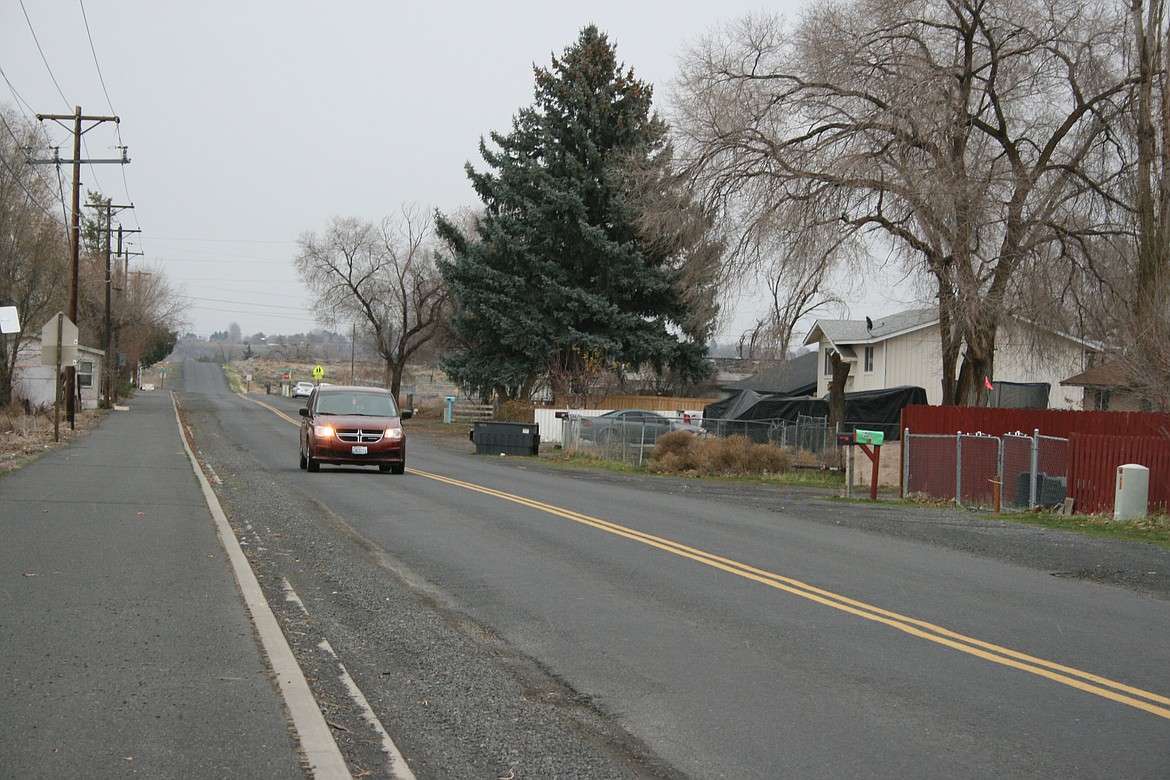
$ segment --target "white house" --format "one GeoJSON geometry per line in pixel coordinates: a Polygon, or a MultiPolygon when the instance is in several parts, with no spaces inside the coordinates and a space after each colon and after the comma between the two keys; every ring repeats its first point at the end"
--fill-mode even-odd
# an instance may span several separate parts
{"type": "MultiPolygon", "coordinates": [[[[52,407],[55,401],[54,366],[41,365],[42,344],[39,335],[28,334],[22,342],[15,367],[14,380],[14,395],[26,401],[33,407],[52,407]]],[[[100,405],[102,384],[101,373],[105,351],[79,345],[77,365],[77,387],[81,402],[81,408],[94,409],[100,405]]]]}
{"type": "MultiPolygon", "coordinates": [[[[836,350],[851,366],[845,392],[875,390],[907,385],[925,388],[929,404],[942,403],[942,366],[938,311],[932,307],[907,311],[871,320],[817,320],[803,343],[818,348],[817,396],[828,393],[832,372],[828,354],[836,350]]],[[[998,328],[992,382],[1045,383],[1050,386],[1048,408],[1082,409],[1084,397],[1083,387],[1061,386],[1061,381],[1087,369],[1090,356],[1101,348],[1087,341],[1045,329],[1018,319],[1010,319],[998,328]]]]}

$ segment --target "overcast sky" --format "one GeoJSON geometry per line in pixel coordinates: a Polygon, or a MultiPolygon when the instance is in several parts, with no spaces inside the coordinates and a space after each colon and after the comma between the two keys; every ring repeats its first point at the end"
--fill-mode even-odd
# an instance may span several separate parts
{"type": "MultiPolygon", "coordinates": [[[[410,204],[449,212],[478,203],[462,169],[469,160],[479,169],[478,140],[493,130],[508,131],[514,113],[533,102],[533,63],[546,67],[591,22],[608,34],[623,62],[656,88],[656,101],[662,111],[684,47],[719,24],[765,7],[795,19],[802,0],[592,0],[588,2],[296,1],[0,0],[0,100],[27,115],[55,113],[120,116],[121,124],[101,124],[86,134],[86,158],[116,158],[119,142],[128,146],[131,164],[84,167],[82,186],[136,207],[121,216],[123,227],[139,228],[132,267],[162,267],[173,286],[187,295],[189,328],[203,337],[237,322],[244,334],[306,332],[318,326],[292,267],[296,237],[305,231],[322,231],[333,216],[379,220],[410,204]]],[[[71,156],[71,136],[64,128],[45,122],[63,157],[71,156]]],[[[733,341],[751,312],[729,317],[723,340],[733,341]]]]}

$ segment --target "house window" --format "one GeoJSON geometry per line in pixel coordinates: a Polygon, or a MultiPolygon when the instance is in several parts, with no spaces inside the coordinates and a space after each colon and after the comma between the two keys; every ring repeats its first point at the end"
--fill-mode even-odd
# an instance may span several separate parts
{"type": "Polygon", "coordinates": [[[89,388],[93,386],[93,361],[83,360],[78,362],[77,373],[77,383],[79,387],[89,388]]]}
{"type": "Polygon", "coordinates": [[[872,373],[874,370],[874,354],[875,348],[872,346],[866,346],[864,349],[864,365],[863,370],[867,373],[872,373]]]}
{"type": "Polygon", "coordinates": [[[824,372],[825,376],[832,376],[833,372],[833,367],[831,358],[832,350],[826,350],[824,356],[824,372]]]}

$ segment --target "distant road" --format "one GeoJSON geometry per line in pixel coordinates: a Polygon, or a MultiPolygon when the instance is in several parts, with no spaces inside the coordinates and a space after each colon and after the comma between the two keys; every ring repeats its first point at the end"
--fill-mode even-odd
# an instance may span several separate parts
{"type": "MultiPolygon", "coordinates": [[[[785,491],[557,470],[518,460],[476,456],[417,436],[409,438],[406,476],[327,468],[314,475],[297,469],[296,401],[267,395],[246,400],[230,393],[217,365],[187,362],[179,398],[201,455],[220,482],[217,491],[313,680],[341,719],[349,707],[318,644],[326,641],[420,777],[613,777],[685,775],[698,778],[987,777],[1170,778],[1170,600],[901,538],[898,524],[963,525],[967,514],[880,509],[889,533],[850,527],[880,511],[861,505],[830,505],[785,491]]],[[[377,762],[356,721],[337,734],[355,761],[377,762]]],[[[1066,535],[1041,531],[1053,546],[1066,544],[1066,535]]]]}

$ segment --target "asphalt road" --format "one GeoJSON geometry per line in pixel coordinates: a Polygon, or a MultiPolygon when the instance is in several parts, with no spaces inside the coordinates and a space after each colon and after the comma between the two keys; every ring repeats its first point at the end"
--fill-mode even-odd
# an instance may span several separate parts
{"type": "Polygon", "coordinates": [[[296,401],[269,396],[246,400],[230,393],[216,365],[186,363],[179,399],[199,455],[214,475],[218,493],[355,772],[384,770],[380,735],[363,718],[337,671],[343,665],[418,777],[670,777],[720,778],[961,777],[1170,777],[1170,553],[1016,526],[956,512],[831,504],[793,491],[559,471],[524,460],[473,456],[468,445],[441,445],[409,432],[407,475],[325,467],[318,475],[297,469],[296,401]]]}

